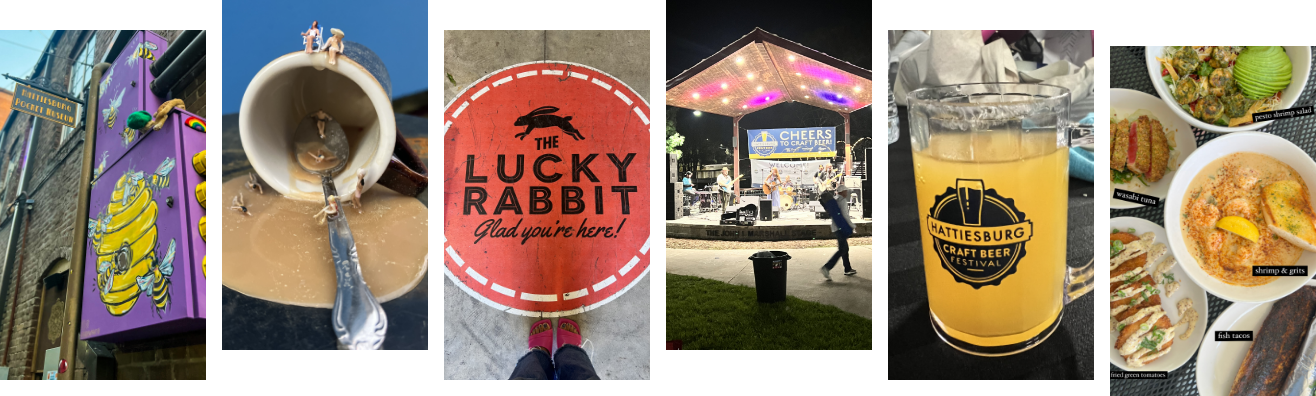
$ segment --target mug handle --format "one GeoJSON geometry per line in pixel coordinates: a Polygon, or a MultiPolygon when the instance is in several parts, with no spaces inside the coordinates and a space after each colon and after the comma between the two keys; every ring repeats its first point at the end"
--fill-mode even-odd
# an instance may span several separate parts
{"type": "Polygon", "coordinates": [[[384,172],[377,181],[377,183],[401,194],[414,197],[427,190],[428,179],[426,166],[420,158],[404,139],[401,134],[397,134],[393,155],[384,172]]]}
{"type": "Polygon", "coordinates": [[[1091,124],[1086,124],[1072,123],[1067,127],[1069,142],[1070,142],[1069,147],[1077,147],[1086,144],[1093,144],[1095,141],[1095,127],[1091,124]]]}
{"type": "Polygon", "coordinates": [[[1093,285],[1094,279],[1093,268],[1094,260],[1090,260],[1086,265],[1078,268],[1066,267],[1065,286],[1065,296],[1064,303],[1067,304],[1085,295],[1093,290],[1093,285]]]}
{"type": "MultiPolygon", "coordinates": [[[[1092,291],[1094,279],[1093,270],[1094,259],[1084,266],[1076,268],[1066,266],[1066,274],[1064,282],[1065,295],[1063,303],[1067,304],[1083,296],[1092,291]]],[[[1094,125],[1073,123],[1068,126],[1067,131],[1071,148],[1084,144],[1089,144],[1095,142],[1094,125]]]]}

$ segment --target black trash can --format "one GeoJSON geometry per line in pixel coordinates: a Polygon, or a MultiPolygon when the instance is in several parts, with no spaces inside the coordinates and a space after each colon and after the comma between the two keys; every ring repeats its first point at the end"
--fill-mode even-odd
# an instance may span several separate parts
{"type": "Polygon", "coordinates": [[[780,302],[785,301],[786,293],[786,286],[787,264],[791,256],[783,251],[761,251],[750,257],[753,263],[756,292],[758,302],[763,303],[780,302]]]}

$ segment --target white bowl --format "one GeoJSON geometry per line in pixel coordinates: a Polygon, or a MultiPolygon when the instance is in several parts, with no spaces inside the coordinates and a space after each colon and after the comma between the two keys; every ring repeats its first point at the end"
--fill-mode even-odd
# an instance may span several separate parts
{"type": "MultiPolygon", "coordinates": [[[[1161,73],[1161,64],[1155,58],[1162,55],[1165,46],[1147,46],[1145,55],[1147,67],[1152,83],[1161,99],[1179,116],[1188,122],[1194,127],[1216,133],[1226,133],[1257,130],[1274,121],[1267,121],[1236,127],[1223,127],[1203,122],[1195,118],[1184,110],[1174,99],[1169,88],[1162,78],[1161,73]]],[[[1307,82],[1311,69],[1311,47],[1303,46],[1285,46],[1284,48],[1292,63],[1292,78],[1288,87],[1283,90],[1281,103],[1278,109],[1289,109],[1295,104],[1307,82]]]]}
{"type": "MultiPolygon", "coordinates": [[[[1316,162],[1297,146],[1285,139],[1265,133],[1250,132],[1233,134],[1214,139],[1199,147],[1182,165],[1172,181],[1168,195],[1164,204],[1165,226],[1172,252],[1191,278],[1210,293],[1227,300],[1238,302],[1266,302],[1287,296],[1302,286],[1310,277],[1284,276],[1266,285],[1247,287],[1227,284],[1206,273],[1188,249],[1181,228],[1181,207],[1184,196],[1192,180],[1206,165],[1226,155],[1239,152],[1249,152],[1265,154],[1292,167],[1307,184],[1316,183],[1316,162]]],[[[1316,267],[1316,253],[1304,252],[1295,265],[1316,267]]],[[[1316,203],[1316,194],[1308,198],[1316,203]]]]}

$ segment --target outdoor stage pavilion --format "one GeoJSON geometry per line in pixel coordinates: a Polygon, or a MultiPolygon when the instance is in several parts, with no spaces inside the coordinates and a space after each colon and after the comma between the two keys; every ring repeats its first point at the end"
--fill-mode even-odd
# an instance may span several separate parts
{"type": "MultiPolygon", "coordinates": [[[[843,137],[847,154],[844,171],[850,175],[853,162],[850,153],[850,113],[872,105],[872,72],[758,28],[666,82],[666,104],[682,108],[732,117],[733,121],[732,137],[733,175],[740,175],[739,121],[746,115],[781,103],[796,102],[838,112],[845,120],[843,137]]],[[[688,222],[668,222],[668,237],[710,239],[762,240],[811,239],[821,234],[822,238],[831,237],[827,224],[809,224],[814,231],[780,229],[755,231],[756,237],[748,238],[749,230],[727,230],[717,226],[689,224],[694,228],[679,226],[688,222]]],[[[871,222],[856,228],[856,237],[864,231],[871,236],[871,222]]],[[[741,186],[736,182],[734,194],[739,195],[741,186]]],[[[791,227],[787,224],[772,224],[776,226],[791,227]]]]}

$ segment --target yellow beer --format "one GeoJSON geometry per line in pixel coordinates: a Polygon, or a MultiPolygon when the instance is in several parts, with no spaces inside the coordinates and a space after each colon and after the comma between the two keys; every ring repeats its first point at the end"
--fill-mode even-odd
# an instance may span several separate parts
{"type": "MultiPolygon", "coordinates": [[[[933,318],[947,335],[965,343],[986,347],[1009,346],[1045,336],[1060,316],[1065,272],[1067,221],[1068,149],[1057,145],[1056,134],[1014,131],[932,134],[925,149],[913,152],[923,253],[929,303],[933,318]],[[1012,200],[1013,208],[1025,215],[988,225],[985,218],[975,225],[973,216],[963,213],[958,214],[968,225],[947,225],[931,216],[938,196],[950,189],[963,190],[965,186],[993,192],[1000,204],[1012,200]],[[998,283],[974,287],[976,283],[959,281],[942,260],[950,260],[966,277],[974,278],[975,273],[989,273],[1011,264],[1014,272],[997,277],[998,283]],[[1011,263],[1008,255],[1020,253],[1010,250],[1016,245],[1024,254],[1011,263]],[[1011,244],[1026,236],[1027,241],[1011,244]]],[[[993,197],[965,199],[967,206],[990,207],[993,197]]],[[[948,206],[940,212],[953,219],[956,215],[948,206]]],[[[957,196],[944,200],[960,202],[961,191],[955,191],[957,196]]]]}

